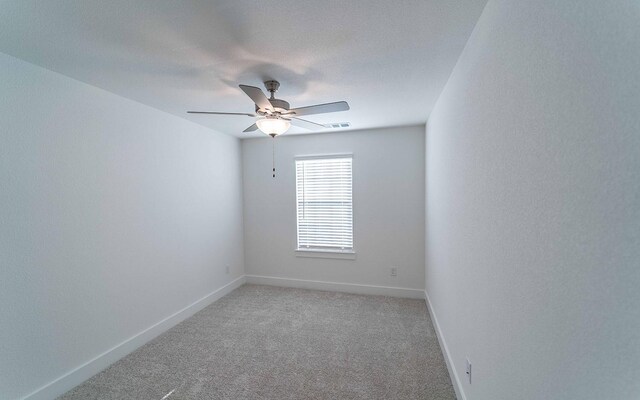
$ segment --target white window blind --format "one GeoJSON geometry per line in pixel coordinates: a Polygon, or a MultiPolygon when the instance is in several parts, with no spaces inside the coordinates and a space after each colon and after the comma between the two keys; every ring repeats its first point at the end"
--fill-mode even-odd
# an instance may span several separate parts
{"type": "Polygon", "coordinates": [[[296,160],[297,226],[298,249],[302,250],[339,251],[348,252],[353,251],[353,215],[352,192],[352,157],[317,158],[301,159],[296,160]]]}

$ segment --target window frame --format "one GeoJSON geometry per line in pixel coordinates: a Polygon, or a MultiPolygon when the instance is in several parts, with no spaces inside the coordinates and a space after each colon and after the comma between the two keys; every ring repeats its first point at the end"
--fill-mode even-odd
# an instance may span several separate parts
{"type": "Polygon", "coordinates": [[[322,258],[337,259],[356,260],[356,237],[355,233],[356,229],[355,206],[355,167],[354,162],[355,158],[353,153],[331,153],[329,154],[303,155],[293,157],[294,183],[295,224],[295,235],[294,252],[297,257],[322,258]],[[297,194],[298,190],[297,183],[297,176],[296,161],[302,160],[323,159],[336,159],[339,158],[351,158],[351,191],[352,213],[352,248],[348,250],[332,249],[307,249],[298,247],[298,202],[297,194]]]}

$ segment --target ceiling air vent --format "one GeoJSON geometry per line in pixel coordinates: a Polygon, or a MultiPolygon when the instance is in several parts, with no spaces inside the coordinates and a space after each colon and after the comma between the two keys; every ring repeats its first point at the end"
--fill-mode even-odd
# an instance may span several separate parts
{"type": "Polygon", "coordinates": [[[327,124],[323,125],[327,128],[346,128],[350,127],[350,123],[346,122],[340,122],[342,123],[337,123],[327,124]]]}

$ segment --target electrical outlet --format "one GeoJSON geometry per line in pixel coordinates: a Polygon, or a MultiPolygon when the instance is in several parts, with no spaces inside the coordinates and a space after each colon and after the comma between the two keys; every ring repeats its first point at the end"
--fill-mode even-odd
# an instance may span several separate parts
{"type": "Polygon", "coordinates": [[[396,267],[391,267],[390,271],[390,275],[391,277],[395,277],[397,276],[397,272],[398,268],[396,267]]]}
{"type": "Polygon", "coordinates": [[[230,267],[227,265],[225,268],[225,273],[228,274],[230,273],[230,267]]]}
{"type": "Polygon", "coordinates": [[[469,359],[467,357],[466,360],[466,374],[468,382],[470,385],[472,382],[472,375],[471,377],[472,369],[472,365],[469,359]]]}

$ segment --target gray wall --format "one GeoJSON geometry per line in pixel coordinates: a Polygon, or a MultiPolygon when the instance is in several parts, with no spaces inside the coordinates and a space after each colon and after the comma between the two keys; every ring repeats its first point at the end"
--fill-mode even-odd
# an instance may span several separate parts
{"type": "Polygon", "coordinates": [[[246,274],[274,277],[422,289],[424,280],[424,128],[416,126],[311,135],[281,136],[275,142],[277,176],[273,179],[271,172],[272,154],[272,138],[243,140],[244,201],[246,274]],[[296,156],[329,154],[353,153],[354,245],[357,256],[356,260],[341,260],[295,257],[296,241],[295,170],[294,160],[296,156]],[[397,277],[390,277],[390,266],[399,267],[397,277]]]}
{"type": "Polygon", "coordinates": [[[13,399],[28,394],[142,331],[243,274],[241,148],[238,140],[10,57],[0,54],[0,189],[0,399],[13,399]]]}
{"type": "Polygon", "coordinates": [[[468,400],[531,399],[639,399],[640,395],[640,169],[640,4],[636,1],[503,1],[489,1],[427,125],[427,250],[426,287],[457,374],[463,382],[466,355],[473,362],[473,384],[461,384],[468,400]]]}

